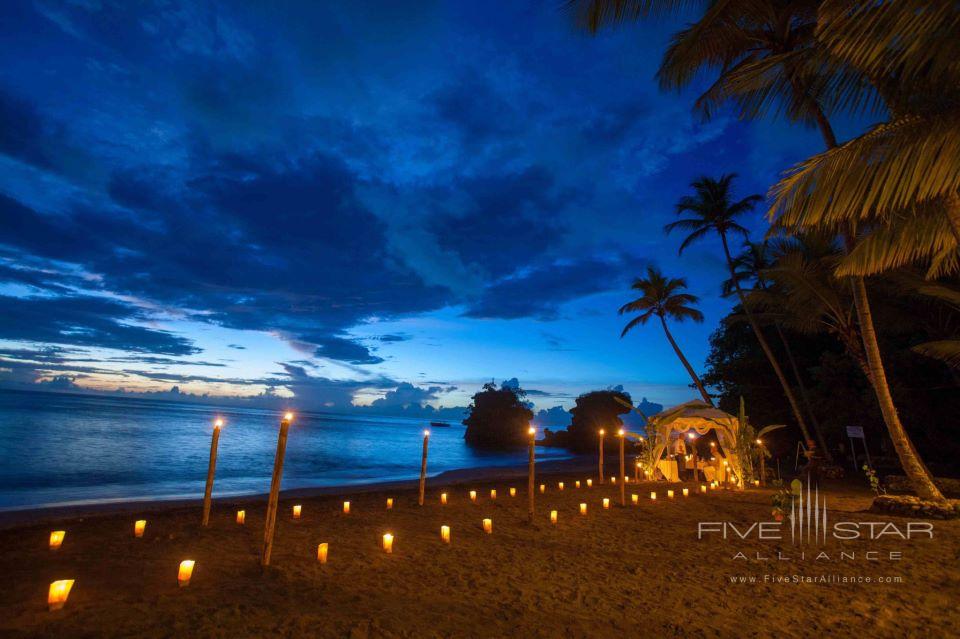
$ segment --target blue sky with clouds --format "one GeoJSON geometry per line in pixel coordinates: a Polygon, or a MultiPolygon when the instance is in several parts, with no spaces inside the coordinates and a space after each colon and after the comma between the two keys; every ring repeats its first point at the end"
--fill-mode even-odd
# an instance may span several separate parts
{"type": "MultiPolygon", "coordinates": [[[[668,404],[691,397],[686,376],[655,325],[621,338],[617,307],[629,298],[628,280],[653,262],[672,275],[686,275],[707,316],[705,324],[676,326],[676,336],[697,366],[706,358],[708,336],[730,305],[717,294],[725,272],[717,243],[705,242],[677,257],[678,239],[661,233],[686,185],[699,175],[739,172],[738,193],[763,192],[781,170],[818,148],[816,134],[781,123],[745,124],[722,112],[707,123],[690,111],[694,93],[662,94],[653,78],[663,46],[680,21],[633,25],[594,37],[583,34],[556,2],[141,2],[9,0],[0,7],[0,382],[11,387],[73,386],[134,392],[167,390],[173,385],[194,394],[292,396],[298,405],[346,410],[356,403],[463,405],[484,381],[517,377],[540,408],[569,403],[580,392],[620,384],[633,394],[668,404]]],[[[762,234],[760,210],[748,224],[762,234]]]]}

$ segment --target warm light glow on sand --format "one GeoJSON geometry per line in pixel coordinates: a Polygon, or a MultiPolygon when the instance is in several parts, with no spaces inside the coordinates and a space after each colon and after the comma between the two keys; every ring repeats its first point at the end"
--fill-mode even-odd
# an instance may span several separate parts
{"type": "Polygon", "coordinates": [[[49,538],[49,548],[52,550],[58,550],[61,546],[67,531],[59,530],[57,531],[51,531],[49,538]]]}
{"type": "Polygon", "coordinates": [[[48,592],[48,607],[51,611],[63,608],[69,596],[71,590],[74,583],[72,578],[67,580],[58,580],[51,583],[48,592]]]}
{"type": "Polygon", "coordinates": [[[185,560],[180,563],[178,573],[178,583],[181,588],[189,585],[195,565],[195,560],[185,560]]]}

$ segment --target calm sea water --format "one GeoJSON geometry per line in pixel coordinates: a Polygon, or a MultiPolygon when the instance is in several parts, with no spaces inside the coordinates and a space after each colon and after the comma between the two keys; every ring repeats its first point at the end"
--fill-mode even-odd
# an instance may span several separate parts
{"type": "MultiPolygon", "coordinates": [[[[270,410],[226,408],[146,400],[27,392],[0,391],[0,509],[145,498],[172,498],[203,495],[213,418],[220,414],[227,422],[220,436],[215,495],[267,493],[277,441],[278,413],[270,410]]],[[[417,478],[425,421],[390,417],[362,417],[299,412],[289,434],[283,481],[283,488],[354,484],[417,478]]],[[[455,423],[449,428],[432,428],[428,473],[433,474],[452,469],[525,463],[525,453],[481,453],[468,448],[463,441],[464,426],[455,423]]],[[[560,452],[544,450],[544,456],[563,457],[560,452]]]]}

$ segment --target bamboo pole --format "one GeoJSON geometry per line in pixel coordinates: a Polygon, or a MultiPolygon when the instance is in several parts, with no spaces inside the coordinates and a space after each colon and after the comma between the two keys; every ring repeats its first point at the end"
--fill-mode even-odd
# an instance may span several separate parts
{"type": "Polygon", "coordinates": [[[530,437],[529,444],[528,488],[528,501],[529,519],[531,523],[534,521],[535,511],[535,441],[536,429],[532,426],[527,430],[530,437]]]}
{"type": "Polygon", "coordinates": [[[599,484],[604,484],[604,436],[605,432],[604,429],[599,429],[599,457],[598,468],[599,478],[598,480],[599,484]]]}
{"type": "Polygon", "coordinates": [[[620,506],[625,507],[625,437],[625,433],[624,429],[619,429],[618,433],[619,439],[619,463],[620,461],[619,471],[620,506]]]}
{"type": "Polygon", "coordinates": [[[211,507],[211,501],[217,457],[218,443],[221,429],[223,422],[222,418],[217,418],[214,423],[214,427],[212,435],[206,482],[204,495],[202,519],[202,526],[207,527],[209,523],[209,519],[211,507]]]}
{"type": "Polygon", "coordinates": [[[281,421],[270,492],[268,502],[268,506],[265,524],[265,531],[261,559],[261,566],[265,567],[270,564],[277,513],[279,492],[281,480],[289,427],[293,417],[292,413],[287,412],[281,421]]]}
{"type": "Polygon", "coordinates": [[[760,485],[765,487],[765,450],[762,441],[758,439],[757,442],[760,448],[760,485]]]}
{"type": "Polygon", "coordinates": [[[423,507],[424,501],[426,475],[427,464],[428,444],[430,433],[429,429],[424,431],[421,468],[419,486],[419,505],[423,507]]]}

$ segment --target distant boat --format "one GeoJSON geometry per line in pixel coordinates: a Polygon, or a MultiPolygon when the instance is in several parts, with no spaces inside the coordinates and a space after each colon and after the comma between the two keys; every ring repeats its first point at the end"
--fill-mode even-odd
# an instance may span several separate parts
{"type": "Polygon", "coordinates": [[[430,422],[431,427],[446,428],[452,426],[448,423],[444,422],[440,422],[434,421],[435,422],[430,422]]]}

